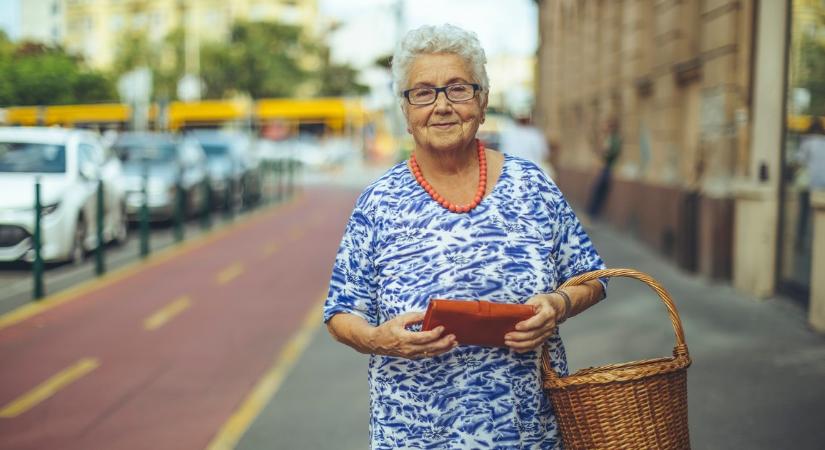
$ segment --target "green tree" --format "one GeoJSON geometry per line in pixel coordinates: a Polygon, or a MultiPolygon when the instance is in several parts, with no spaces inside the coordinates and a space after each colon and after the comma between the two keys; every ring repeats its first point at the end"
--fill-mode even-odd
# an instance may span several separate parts
{"type": "Polygon", "coordinates": [[[345,64],[336,64],[331,61],[329,46],[323,45],[321,48],[322,65],[318,74],[321,96],[332,96],[361,95],[366,94],[370,89],[366,86],[361,84],[357,81],[358,75],[358,71],[349,65],[345,64]]]}
{"type": "MultiPolygon", "coordinates": [[[[360,94],[367,92],[367,88],[357,82],[357,71],[348,65],[330,63],[328,46],[321,42],[308,38],[300,27],[272,22],[254,22],[238,21],[232,27],[227,42],[206,42],[200,48],[200,76],[206,89],[202,96],[211,99],[225,98],[241,93],[254,98],[312,95],[333,96],[360,94]]],[[[184,74],[184,31],[176,28],[158,44],[153,45],[143,32],[130,32],[122,36],[113,66],[113,74],[115,78],[139,66],[146,66],[152,71],[154,98],[175,99],[177,83],[184,74]]]]}
{"type": "Polygon", "coordinates": [[[282,97],[305,95],[335,96],[364,94],[369,89],[357,82],[357,71],[348,65],[330,63],[329,48],[323,43],[304,36],[300,27],[270,22],[238,22],[232,28],[230,41],[225,44],[214,43],[204,46],[201,53],[201,74],[206,86],[206,97],[211,98],[221,98],[237,92],[247,93],[253,98],[282,97]]]}
{"type": "Polygon", "coordinates": [[[102,73],[85,68],[79,58],[70,55],[60,48],[32,42],[25,42],[15,45],[3,34],[0,38],[0,105],[7,106],[45,105],[98,102],[115,100],[113,82],[102,73]]]}
{"type": "Polygon", "coordinates": [[[11,75],[13,71],[13,66],[12,59],[14,52],[14,44],[8,38],[6,33],[0,30],[0,105],[10,105],[14,104],[16,97],[13,80],[11,75]]]}
{"type": "Polygon", "coordinates": [[[801,60],[799,78],[798,82],[800,87],[806,88],[809,92],[811,97],[808,114],[819,116],[825,116],[825,40],[817,38],[806,33],[802,36],[800,56],[801,60]]]}
{"type": "Polygon", "coordinates": [[[316,53],[314,44],[303,37],[300,27],[271,22],[251,22],[239,21],[233,25],[228,43],[222,46],[217,44],[209,48],[202,56],[202,71],[207,87],[207,92],[222,95],[232,91],[246,92],[253,98],[292,96],[310,75],[303,67],[304,63],[316,53]]]}

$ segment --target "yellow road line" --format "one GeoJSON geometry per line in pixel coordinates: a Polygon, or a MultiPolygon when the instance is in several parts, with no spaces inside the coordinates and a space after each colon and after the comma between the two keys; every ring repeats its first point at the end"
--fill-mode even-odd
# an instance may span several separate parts
{"type": "Polygon", "coordinates": [[[37,302],[32,302],[15,309],[0,316],[0,330],[13,325],[82,297],[85,294],[99,290],[176,257],[205,246],[240,228],[249,226],[267,217],[266,213],[271,212],[272,208],[280,208],[274,212],[280,215],[293,209],[305,200],[303,195],[298,195],[289,203],[261,210],[250,215],[247,220],[240,222],[235,222],[220,229],[204,234],[178,245],[169,247],[152,254],[147,259],[108,273],[103,277],[90,280],[47,297],[37,302]]]}
{"type": "Polygon", "coordinates": [[[96,358],[83,358],[75,364],[51,377],[27,393],[8,404],[0,412],[0,417],[5,418],[13,418],[27,411],[52,396],[62,388],[68,385],[94,370],[101,364],[96,358]]]}
{"type": "Polygon", "coordinates": [[[270,256],[278,251],[280,247],[280,243],[276,242],[270,242],[264,247],[263,252],[265,256],[270,256]]]}
{"type": "Polygon", "coordinates": [[[160,309],[148,317],[144,321],[144,326],[145,330],[150,331],[156,330],[187,309],[191,306],[192,302],[189,296],[183,295],[160,309]]]}
{"type": "Polygon", "coordinates": [[[290,231],[289,238],[292,240],[296,240],[300,238],[305,235],[306,231],[305,228],[301,227],[295,227],[290,231]]]}
{"type": "Polygon", "coordinates": [[[320,325],[320,320],[323,309],[323,300],[327,296],[325,291],[322,301],[315,305],[305,318],[299,330],[284,347],[271,367],[263,377],[257,383],[240,406],[223,426],[207,447],[207,450],[233,450],[241,438],[278,390],[300,356],[309,344],[313,334],[320,325]]]}
{"type": "Polygon", "coordinates": [[[245,267],[242,263],[236,262],[220,271],[216,276],[216,280],[218,284],[227,284],[235,278],[240,275],[245,271],[245,267]]]}

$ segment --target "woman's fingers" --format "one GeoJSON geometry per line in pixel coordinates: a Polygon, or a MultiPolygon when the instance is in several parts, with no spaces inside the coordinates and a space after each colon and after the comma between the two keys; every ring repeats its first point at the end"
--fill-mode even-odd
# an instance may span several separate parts
{"type": "Polygon", "coordinates": [[[538,295],[529,299],[525,304],[533,305],[537,312],[531,317],[521,322],[517,323],[515,327],[517,331],[531,331],[537,329],[544,328],[548,323],[552,321],[552,325],[555,325],[556,312],[546,295],[538,295]]]}
{"type": "Polygon", "coordinates": [[[555,312],[549,304],[545,304],[538,302],[538,312],[531,318],[521,322],[516,327],[516,331],[511,331],[505,335],[505,345],[516,351],[528,351],[533,349],[540,345],[549,338],[556,326],[555,319],[555,312]]]}
{"type": "Polygon", "coordinates": [[[521,342],[530,341],[550,334],[550,333],[554,327],[552,326],[548,326],[528,331],[518,332],[520,331],[514,331],[510,332],[505,335],[505,342],[509,341],[516,342],[521,342]]]}
{"type": "Polygon", "coordinates": [[[396,316],[393,320],[399,321],[404,328],[414,324],[422,322],[424,320],[425,314],[424,312],[409,312],[396,316]]]}
{"type": "Polygon", "coordinates": [[[418,357],[433,357],[448,352],[457,346],[457,342],[454,335],[450,334],[439,339],[435,342],[418,348],[416,352],[418,357]]]}
{"type": "Polygon", "coordinates": [[[505,343],[508,347],[517,352],[525,352],[533,350],[543,344],[549,338],[551,333],[547,333],[543,334],[536,338],[527,340],[521,341],[506,340],[505,343]]]}
{"type": "Polygon", "coordinates": [[[406,331],[405,333],[406,339],[409,343],[421,345],[428,344],[440,338],[444,330],[444,326],[439,326],[432,330],[418,332],[406,331]]]}

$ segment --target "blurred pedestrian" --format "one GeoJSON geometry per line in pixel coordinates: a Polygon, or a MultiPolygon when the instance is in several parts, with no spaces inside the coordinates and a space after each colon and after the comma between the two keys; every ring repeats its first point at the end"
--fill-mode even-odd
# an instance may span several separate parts
{"type": "Polygon", "coordinates": [[[598,151],[602,161],[602,168],[593,188],[588,208],[588,213],[590,217],[594,219],[600,217],[604,203],[608,197],[612,182],[612,172],[616,162],[621,154],[622,140],[620,133],[620,126],[617,119],[611,119],[608,123],[606,129],[606,136],[598,151]]]}
{"type": "Polygon", "coordinates": [[[598,280],[557,292],[556,287],[572,276],[605,266],[559,189],[534,163],[485,148],[475,134],[485,118],[489,90],[485,54],[475,34],[450,25],[421,27],[408,33],[396,51],[392,65],[396,91],[415,147],[409,159],[395,166],[361,193],[348,223],[333,268],[323,319],[335,339],[369,356],[370,436],[372,449],[520,448],[553,449],[561,446],[553,411],[542,389],[541,350],[546,343],[552,368],[562,375],[568,373],[565,352],[556,325],[590,307],[604,296],[604,285],[598,280]],[[504,337],[505,347],[465,346],[441,326],[429,331],[417,331],[432,298],[473,299],[533,305],[535,314],[504,337]]]}
{"type": "Polygon", "coordinates": [[[533,125],[531,115],[527,112],[513,114],[513,125],[505,128],[501,134],[501,151],[510,155],[526,159],[533,162],[538,166],[545,170],[552,179],[554,179],[554,173],[550,164],[550,148],[547,140],[543,132],[533,125]]]}
{"type": "Polygon", "coordinates": [[[808,129],[806,135],[803,139],[799,150],[801,162],[803,163],[807,172],[809,190],[825,190],[825,130],[822,124],[822,118],[814,117],[810,127],[808,129]]]}

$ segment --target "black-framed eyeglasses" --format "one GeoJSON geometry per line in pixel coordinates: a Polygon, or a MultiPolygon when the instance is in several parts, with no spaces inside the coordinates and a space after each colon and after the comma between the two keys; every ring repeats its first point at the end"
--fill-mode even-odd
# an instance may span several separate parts
{"type": "Polygon", "coordinates": [[[402,92],[410,105],[421,106],[433,104],[436,100],[439,92],[444,92],[446,98],[452,102],[465,102],[475,97],[476,93],[480,88],[479,84],[471,83],[457,83],[439,87],[426,87],[409,89],[402,92]]]}

